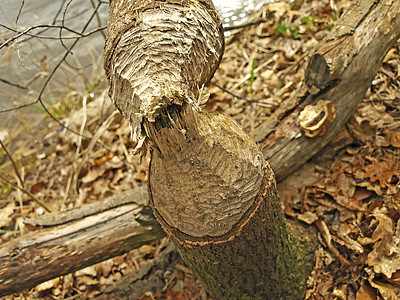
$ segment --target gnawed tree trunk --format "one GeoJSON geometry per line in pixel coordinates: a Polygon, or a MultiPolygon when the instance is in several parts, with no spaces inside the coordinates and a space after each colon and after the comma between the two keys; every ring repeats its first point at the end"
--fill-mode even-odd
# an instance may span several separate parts
{"type": "Polygon", "coordinates": [[[0,249],[0,296],[6,295],[28,289],[40,283],[78,270],[115,256],[123,254],[130,250],[159,239],[164,236],[160,227],[153,217],[147,201],[148,195],[147,191],[142,189],[129,191],[114,195],[104,201],[85,205],[80,208],[71,211],[48,215],[42,220],[32,220],[32,225],[51,226],[40,230],[35,231],[2,245],[0,249]]]}
{"type": "MultiPolygon", "coordinates": [[[[400,36],[400,1],[377,1],[355,1],[354,10],[350,10],[337,22],[336,28],[317,52],[315,58],[311,60],[306,80],[310,86],[311,93],[305,92],[299,96],[296,102],[278,109],[279,116],[270,118],[252,134],[259,143],[261,148],[280,180],[289,174],[325,145],[342,127],[355,106],[363,97],[385,54],[400,36]],[[336,118],[323,136],[305,137],[299,126],[298,116],[307,104],[315,103],[320,99],[327,99],[335,105],[336,118]],[[342,30],[347,28],[352,28],[347,31],[342,30]]],[[[77,251],[86,250],[80,255],[63,255],[69,251],[65,246],[70,241],[67,234],[63,239],[63,231],[67,225],[76,226],[74,221],[56,228],[45,228],[28,234],[1,247],[0,264],[0,295],[15,292],[32,287],[41,282],[82,268],[89,264],[97,262],[159,237],[151,235],[140,236],[149,229],[133,221],[137,217],[133,210],[132,214],[127,214],[111,227],[107,227],[108,223],[99,222],[95,228],[99,229],[94,240],[82,230],[70,231],[76,239],[83,242],[75,245],[77,251]],[[59,238],[49,238],[47,243],[34,244],[38,237],[58,233],[59,238]],[[136,243],[131,239],[127,240],[124,234],[133,232],[140,242],[136,243]],[[36,256],[35,264],[42,267],[34,268],[26,261],[36,256]],[[114,231],[110,232],[103,228],[112,228],[126,232],[120,235],[114,231]],[[39,246],[45,255],[36,255],[35,246],[39,246]],[[109,240],[110,236],[118,236],[118,240],[109,240]],[[93,250],[100,250],[97,255],[92,256],[93,250]],[[129,246],[119,248],[119,242],[129,246]],[[137,226],[145,231],[136,232],[137,226]],[[106,226],[101,229],[102,223],[106,226]]],[[[133,26],[131,21],[138,16],[143,1],[126,1],[125,5],[139,9],[132,9],[130,13],[119,13],[116,4],[122,1],[113,1],[110,17],[109,34],[114,37],[107,40],[107,49],[111,60],[113,49],[124,32],[133,26]]],[[[165,227],[172,232],[183,256],[193,256],[201,251],[202,259],[207,258],[203,254],[211,251],[210,261],[214,260],[211,253],[220,253],[217,247],[223,247],[229,243],[210,243],[186,249],[186,245],[195,244],[196,236],[190,238],[188,244],[179,242],[181,238],[189,236],[177,230],[171,231],[172,227],[160,217],[168,212],[155,213],[165,227]]],[[[120,93],[126,91],[128,99],[132,95],[127,72],[120,86],[120,93]]],[[[199,115],[200,120],[214,120],[211,125],[222,128],[214,119],[224,117],[209,115],[199,115]]],[[[242,234],[251,225],[250,220],[245,226],[239,227],[242,234]]],[[[240,234],[230,241],[238,241],[246,236],[240,234]]],[[[204,130],[199,130],[198,134],[204,138],[204,130]]],[[[120,102],[132,108],[131,102],[120,102]]],[[[133,119],[139,116],[132,114],[132,123],[137,122],[133,119]]],[[[176,147],[176,145],[167,144],[163,147],[176,147]]],[[[255,242],[250,248],[260,247],[255,242]]],[[[261,211],[265,208],[260,205],[257,211],[261,211]]],[[[213,58],[218,60],[217,51],[213,58]]],[[[264,217],[269,216],[268,208],[264,217]]],[[[195,64],[190,67],[196,71],[195,64]]],[[[84,218],[80,224],[87,223],[84,218]]],[[[259,196],[255,203],[262,200],[259,196]]],[[[115,78],[122,77],[116,73],[115,78]]],[[[273,227],[277,224],[266,224],[273,227]]],[[[153,1],[159,4],[163,1],[153,1]]],[[[321,108],[328,107],[320,104],[321,108]]],[[[273,207],[277,208],[275,201],[273,207]]],[[[157,153],[157,147],[153,153],[157,153]]]]}
{"type": "Polygon", "coordinates": [[[169,121],[156,118],[156,126],[160,124],[160,129],[154,129],[151,138],[154,143],[149,177],[150,199],[156,217],[166,232],[171,237],[183,259],[197,276],[201,278],[207,290],[217,299],[299,299],[305,293],[305,283],[311,262],[307,247],[297,243],[297,237],[292,235],[286,223],[277,193],[274,175],[252,138],[243,131],[230,117],[219,114],[197,113],[186,107],[169,113],[174,116],[171,126],[161,126],[169,121]]]}
{"type": "Polygon", "coordinates": [[[202,86],[210,80],[222,56],[224,40],[220,22],[211,1],[175,1],[141,1],[118,0],[111,2],[108,34],[105,55],[105,68],[110,84],[110,95],[115,104],[132,125],[134,138],[138,143],[138,151],[149,145],[152,153],[149,182],[150,200],[155,216],[175,243],[181,256],[203,282],[210,293],[217,299],[297,299],[303,296],[311,259],[307,246],[301,246],[297,237],[291,234],[284,217],[277,194],[274,175],[254,141],[228,116],[201,112],[200,105],[205,100],[201,92],[202,86]]]}

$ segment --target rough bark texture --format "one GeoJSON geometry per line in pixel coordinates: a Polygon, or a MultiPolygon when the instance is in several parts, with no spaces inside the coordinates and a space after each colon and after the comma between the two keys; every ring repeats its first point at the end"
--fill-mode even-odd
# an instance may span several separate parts
{"type": "MultiPolygon", "coordinates": [[[[163,161],[159,147],[154,147],[151,180],[155,180],[155,168],[164,174],[163,180],[171,179],[168,171],[171,167],[177,177],[181,166],[183,181],[196,183],[193,190],[177,182],[165,182],[175,185],[164,200],[153,187],[153,200],[157,217],[177,244],[181,254],[214,294],[228,297],[243,289],[248,294],[246,287],[258,284],[258,274],[268,274],[275,266],[278,271],[267,282],[284,284],[289,280],[292,287],[296,287],[296,274],[283,274],[300,256],[285,255],[293,250],[288,242],[289,235],[281,214],[268,167],[259,168],[254,164],[256,153],[242,152],[235,143],[231,152],[227,151],[225,143],[213,138],[211,133],[224,131],[224,126],[228,125],[226,136],[231,137],[231,133],[253,150],[243,134],[236,131],[237,125],[217,115],[201,115],[189,122],[180,123],[173,113],[183,109],[164,109],[172,104],[181,105],[188,102],[193,106],[200,97],[199,88],[212,76],[222,53],[222,31],[210,1],[163,1],[151,0],[134,1],[112,0],[111,5],[105,59],[105,67],[112,87],[110,93],[118,107],[130,121],[136,132],[138,141],[143,141],[145,135],[142,124],[154,123],[159,115],[163,121],[159,127],[149,127],[153,133],[166,132],[173,140],[158,134],[163,145],[178,152],[163,154],[169,161],[163,161]],[[234,181],[232,169],[224,169],[223,165],[242,168],[242,174],[253,174],[248,178],[250,185],[234,181]],[[178,76],[166,85],[162,85],[164,77],[154,73],[158,65],[170,66],[161,70],[178,76]],[[192,35],[166,35],[172,32],[193,32],[200,27],[204,35],[194,37],[195,43],[190,42],[192,35]],[[184,170],[192,165],[203,168],[202,174],[191,173],[186,178],[184,170]],[[135,33],[139,27],[145,35],[138,45],[135,33]],[[226,287],[232,285],[229,275],[237,282],[232,288],[222,289],[219,283],[226,287]],[[216,197],[207,197],[203,182],[216,197]],[[153,14],[161,10],[168,13],[153,19],[153,14]],[[201,20],[191,27],[184,20],[201,20]],[[235,204],[226,212],[226,199],[235,204]],[[213,45],[204,42],[214,34],[213,45]],[[157,28],[150,24],[149,19],[156,20],[157,28]],[[193,221],[186,215],[189,211],[194,214],[193,221]],[[181,13],[167,14],[179,8],[181,13]],[[204,143],[193,143],[197,137],[204,143]],[[173,197],[177,190],[182,197],[173,197]],[[200,51],[199,45],[208,45],[200,51]],[[209,173],[203,174],[209,164],[209,173]],[[281,235],[283,240],[275,244],[281,235]],[[274,244],[270,251],[264,250],[274,244]]],[[[395,0],[359,0],[341,19],[323,45],[311,59],[306,78],[310,91],[294,103],[282,108],[279,113],[283,117],[272,118],[253,133],[280,180],[289,174],[327,144],[343,126],[357,104],[363,97],[378,69],[386,52],[400,36],[400,2],[395,0]],[[299,116],[307,104],[315,104],[320,98],[334,104],[336,118],[330,118],[333,122],[313,137],[306,137],[299,126],[299,116]]],[[[74,271],[158,238],[161,232],[155,227],[144,227],[133,220],[137,217],[138,207],[132,204],[125,204],[96,215],[62,216],[57,219],[35,220],[33,224],[57,226],[36,231],[2,246],[0,250],[0,295],[26,289],[46,280],[74,271]]],[[[317,120],[326,117],[320,112],[332,114],[333,110],[316,111],[317,120]]]]}
{"type": "Polygon", "coordinates": [[[358,0],[338,21],[330,35],[311,59],[306,74],[306,81],[309,86],[309,92],[304,95],[298,95],[295,103],[286,103],[278,110],[279,116],[273,116],[268,120],[253,133],[260,145],[262,152],[274,171],[279,182],[297,169],[326,145],[342,130],[344,125],[353,113],[356,106],[363,99],[387,52],[400,37],[400,1],[394,0],[358,0]],[[306,105],[316,105],[319,99],[328,100],[333,104],[337,117],[327,116],[326,120],[331,122],[325,132],[312,138],[306,137],[299,125],[299,115],[306,105]]]}
{"type": "MultiPolygon", "coordinates": [[[[76,220],[77,213],[63,214],[62,225],[34,231],[3,245],[0,249],[0,296],[9,294],[33,287],[38,284],[56,277],[64,275],[115,256],[120,255],[130,250],[159,239],[164,236],[163,232],[153,216],[147,205],[148,193],[143,189],[130,191],[115,195],[104,202],[99,202],[96,210],[93,205],[89,205],[88,210],[92,209],[92,214],[76,220]],[[108,209],[104,209],[108,202],[108,209]]],[[[83,212],[86,207],[84,206],[77,211],[83,212]]],[[[43,223],[37,219],[33,223],[43,223]]],[[[48,224],[49,218],[43,222],[48,224]]]]}

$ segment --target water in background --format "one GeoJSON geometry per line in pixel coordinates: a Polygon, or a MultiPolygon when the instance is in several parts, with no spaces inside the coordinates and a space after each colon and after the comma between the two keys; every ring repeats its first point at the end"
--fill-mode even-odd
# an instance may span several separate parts
{"type": "MultiPolygon", "coordinates": [[[[42,39],[33,38],[28,40],[17,49],[13,47],[6,47],[0,50],[0,109],[9,108],[36,98],[47,76],[65,53],[66,49],[57,39],[42,39]],[[4,80],[24,86],[36,75],[40,74],[30,86],[35,91],[27,96],[27,89],[22,89],[5,84],[4,80]]],[[[68,64],[60,68],[55,75],[42,98],[46,103],[57,98],[57,91],[64,92],[67,87],[83,90],[85,81],[102,72],[102,55],[104,43],[104,38],[99,32],[88,38],[82,39],[76,46],[67,60],[68,64]]],[[[63,16],[60,6],[69,2],[65,0],[25,0],[17,25],[27,28],[32,25],[53,23],[58,12],[57,22],[59,23],[63,16]]],[[[242,24],[250,14],[266,3],[271,3],[275,0],[213,0],[225,26],[242,24]]],[[[98,0],[73,0],[68,7],[65,17],[65,25],[80,32],[93,12],[93,3],[97,4],[98,0]]],[[[14,29],[17,16],[21,6],[22,0],[0,0],[0,23],[14,29]]],[[[6,127],[11,130],[20,119],[22,115],[15,112],[0,114],[0,129],[6,127]]],[[[95,17],[86,32],[106,23],[108,10],[108,5],[104,4],[100,8],[99,15],[100,25],[95,17]]],[[[0,44],[15,34],[0,26],[0,44]]],[[[22,110],[23,116],[36,115],[40,110],[40,106],[36,105],[27,109],[22,110]]],[[[48,29],[43,35],[57,37],[60,29],[48,29]]],[[[65,39],[65,46],[69,47],[73,41],[65,39]]],[[[68,32],[62,31],[63,36],[69,36],[68,32]]]]}
{"type": "Polygon", "coordinates": [[[244,22],[249,15],[253,12],[257,10],[263,5],[267,3],[276,2],[273,0],[213,0],[215,6],[218,11],[224,26],[238,25],[244,22]]]}

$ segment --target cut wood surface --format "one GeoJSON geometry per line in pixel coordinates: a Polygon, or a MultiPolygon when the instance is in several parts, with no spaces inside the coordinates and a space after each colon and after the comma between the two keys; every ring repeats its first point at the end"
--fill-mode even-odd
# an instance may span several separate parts
{"type": "MultiPolygon", "coordinates": [[[[266,159],[270,164],[279,182],[302,165],[324,147],[341,131],[357,105],[364,97],[373,79],[378,71],[387,52],[400,37],[400,1],[388,0],[358,0],[338,21],[333,30],[322,45],[311,58],[306,74],[306,82],[309,86],[307,92],[304,86],[304,92],[295,97],[293,103],[284,103],[280,109],[252,133],[258,142],[266,159]],[[323,134],[312,138],[306,137],[299,125],[299,114],[305,109],[306,105],[315,105],[321,99],[326,100],[332,103],[335,109],[336,118],[331,115],[325,115],[325,120],[331,123],[323,134]]],[[[318,125],[317,118],[314,125],[318,125]]]]}
{"type": "MultiPolygon", "coordinates": [[[[73,272],[85,267],[118,255],[125,253],[130,250],[159,239],[165,235],[153,216],[151,210],[148,206],[148,194],[145,187],[117,194],[107,200],[81,207],[68,213],[64,212],[60,213],[62,225],[58,225],[31,232],[5,244],[0,249],[0,296],[9,294],[33,287],[38,284],[47,280],[73,272]],[[81,215],[86,209],[90,210],[90,214],[81,215]]],[[[54,218],[46,217],[44,221],[37,219],[30,223],[45,223],[54,222],[54,218]]]]}
{"type": "MultiPolygon", "coordinates": [[[[362,100],[386,53],[400,36],[400,2],[391,0],[363,1],[355,1],[355,10],[349,10],[339,21],[332,32],[310,60],[305,80],[309,88],[299,95],[295,103],[284,104],[278,111],[279,117],[273,116],[252,133],[258,142],[264,155],[280,181],[303,164],[329,142],[341,130],[348,119],[353,113],[355,106],[362,100]],[[314,137],[306,137],[299,125],[299,115],[307,105],[315,105],[321,99],[329,101],[334,105],[336,117],[332,117],[329,126],[314,137]]],[[[114,195],[123,199],[134,197],[131,203],[122,203],[105,209],[93,209],[93,213],[59,215],[55,218],[51,217],[32,220],[28,223],[35,225],[52,226],[34,231],[1,246],[0,253],[0,296],[32,287],[39,283],[61,275],[66,274],[119,254],[159,238],[164,235],[147,208],[147,191],[142,191],[138,194],[133,191],[123,195],[114,195]],[[138,215],[144,217],[149,223],[138,222],[138,215]]],[[[321,111],[328,112],[327,121],[332,110],[321,111]]]]}
{"type": "Polygon", "coordinates": [[[166,1],[144,0],[116,0],[110,2],[107,36],[104,57],[104,68],[110,84],[110,96],[114,103],[131,125],[133,129],[133,138],[137,145],[137,151],[145,154],[147,142],[144,119],[152,122],[162,109],[172,104],[181,105],[185,103],[196,103],[201,97],[201,87],[210,80],[218,66],[221,59],[224,46],[224,40],[222,24],[211,0],[172,0],[166,1]]]}

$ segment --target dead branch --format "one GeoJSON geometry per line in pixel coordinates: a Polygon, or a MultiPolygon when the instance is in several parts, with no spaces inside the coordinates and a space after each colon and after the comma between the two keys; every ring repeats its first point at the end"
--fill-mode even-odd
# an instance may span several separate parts
{"type": "Polygon", "coordinates": [[[357,105],[364,97],[366,92],[379,69],[387,52],[400,37],[400,1],[384,0],[376,1],[372,0],[364,1],[359,0],[354,3],[353,8],[343,15],[334,29],[311,58],[306,75],[307,90],[293,99],[293,103],[286,103],[276,111],[274,115],[257,128],[252,134],[260,144],[263,154],[273,169],[279,182],[285,178],[312,157],[327,144],[341,131],[357,105]],[[305,117],[309,117],[307,126],[303,121],[303,126],[300,125],[300,112],[305,117]],[[317,102],[324,99],[326,102],[317,102]]]}
{"type": "Polygon", "coordinates": [[[130,250],[159,239],[165,235],[153,216],[151,210],[148,206],[148,194],[145,186],[138,189],[116,194],[104,201],[86,205],[70,211],[45,215],[42,219],[38,218],[26,221],[30,224],[45,226],[51,224],[51,226],[27,234],[5,244],[0,250],[0,296],[6,295],[30,288],[42,282],[67,274],[96,263],[124,253],[130,250]]]}

